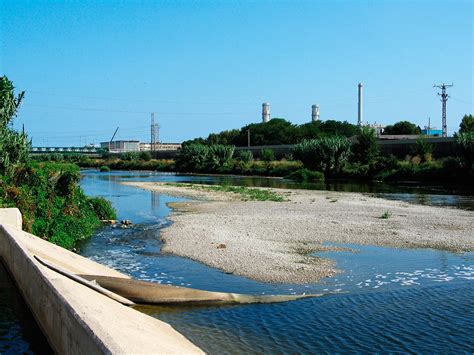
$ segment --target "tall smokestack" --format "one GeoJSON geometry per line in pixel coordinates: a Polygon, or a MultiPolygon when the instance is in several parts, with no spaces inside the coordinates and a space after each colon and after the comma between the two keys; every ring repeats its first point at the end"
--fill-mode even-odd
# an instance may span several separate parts
{"type": "Polygon", "coordinates": [[[320,117],[320,110],[319,105],[312,105],[312,122],[319,121],[320,117]]]}
{"type": "Polygon", "coordinates": [[[362,90],[363,86],[360,82],[358,85],[358,121],[357,123],[360,128],[362,125],[362,90]]]}
{"type": "Polygon", "coordinates": [[[265,123],[269,121],[270,119],[270,104],[268,103],[263,103],[262,106],[262,122],[265,123]]]}

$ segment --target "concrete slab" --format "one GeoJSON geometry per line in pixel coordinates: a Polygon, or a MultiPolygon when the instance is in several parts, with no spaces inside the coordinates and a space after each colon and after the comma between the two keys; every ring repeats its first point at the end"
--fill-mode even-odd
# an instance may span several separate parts
{"type": "MultiPolygon", "coordinates": [[[[13,276],[18,287],[51,345],[57,353],[80,354],[118,353],[123,354],[133,353],[150,354],[202,354],[201,350],[168,324],[125,306],[40,264],[33,256],[35,254],[74,273],[89,274],[127,278],[127,276],[20,230],[4,219],[0,228],[0,256],[13,276]]],[[[10,222],[15,220],[8,217],[10,222]]],[[[7,213],[3,215],[11,216],[7,213]]]]}

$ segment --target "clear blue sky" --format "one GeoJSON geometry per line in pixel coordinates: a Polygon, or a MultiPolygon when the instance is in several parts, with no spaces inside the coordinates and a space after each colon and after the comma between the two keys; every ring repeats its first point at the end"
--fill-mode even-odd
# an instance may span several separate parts
{"type": "Polygon", "coordinates": [[[321,105],[321,119],[345,120],[355,123],[357,118],[357,82],[364,83],[364,121],[388,124],[401,120],[409,120],[423,126],[431,116],[432,125],[441,128],[441,104],[432,85],[443,82],[456,84],[448,92],[453,96],[448,102],[448,131],[457,131],[462,115],[473,112],[473,1],[251,1],[79,1],[75,2],[0,0],[0,73],[8,76],[19,90],[26,90],[26,97],[15,126],[24,124],[35,145],[75,145],[109,140],[115,128],[120,125],[118,138],[149,141],[150,112],[154,111],[161,126],[160,139],[169,142],[180,141],[261,121],[261,102],[271,102],[272,117],[283,117],[295,123],[310,121],[312,103],[321,105]]]}

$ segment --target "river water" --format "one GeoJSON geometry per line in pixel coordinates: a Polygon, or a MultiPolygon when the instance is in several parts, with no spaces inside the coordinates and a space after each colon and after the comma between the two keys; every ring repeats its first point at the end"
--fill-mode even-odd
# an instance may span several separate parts
{"type": "MultiPolygon", "coordinates": [[[[295,294],[330,291],[347,292],[325,297],[278,304],[207,307],[170,307],[140,306],[139,310],[169,323],[208,353],[259,353],[284,354],[318,352],[376,351],[395,352],[474,352],[474,253],[457,254],[445,251],[426,249],[411,250],[343,244],[353,251],[320,253],[316,256],[334,258],[342,272],[335,277],[310,285],[276,284],[258,282],[234,275],[230,275],[185,258],[161,254],[160,229],[169,225],[167,203],[184,200],[157,193],[120,185],[120,181],[152,181],[221,183],[225,181],[236,184],[284,187],[301,187],[285,180],[184,176],[143,172],[118,172],[102,173],[85,170],[81,184],[87,194],[103,196],[111,200],[118,211],[119,219],[131,219],[135,224],[133,228],[127,229],[104,227],[81,247],[81,254],[138,279],[210,290],[256,294],[295,294]]],[[[359,191],[383,197],[433,205],[443,205],[473,209],[474,199],[463,191],[449,191],[434,187],[417,188],[410,186],[392,187],[385,185],[355,185],[339,183],[302,187],[348,191],[359,191]]]]}

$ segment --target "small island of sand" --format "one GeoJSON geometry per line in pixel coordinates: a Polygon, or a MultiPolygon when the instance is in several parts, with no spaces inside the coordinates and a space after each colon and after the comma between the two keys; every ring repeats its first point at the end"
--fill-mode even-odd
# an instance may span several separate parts
{"type": "Polygon", "coordinates": [[[474,250],[474,212],[450,208],[423,206],[371,197],[364,194],[305,190],[266,189],[284,197],[284,202],[262,201],[242,201],[238,194],[225,192],[211,191],[186,185],[142,182],[127,182],[126,185],[159,192],[168,195],[192,198],[192,202],[172,204],[174,211],[171,216],[172,225],[162,231],[163,251],[198,261],[221,270],[265,282],[286,283],[312,283],[334,275],[338,272],[337,267],[331,259],[310,255],[316,252],[331,250],[342,250],[338,243],[373,245],[403,248],[431,248],[461,252],[474,250]]]}

